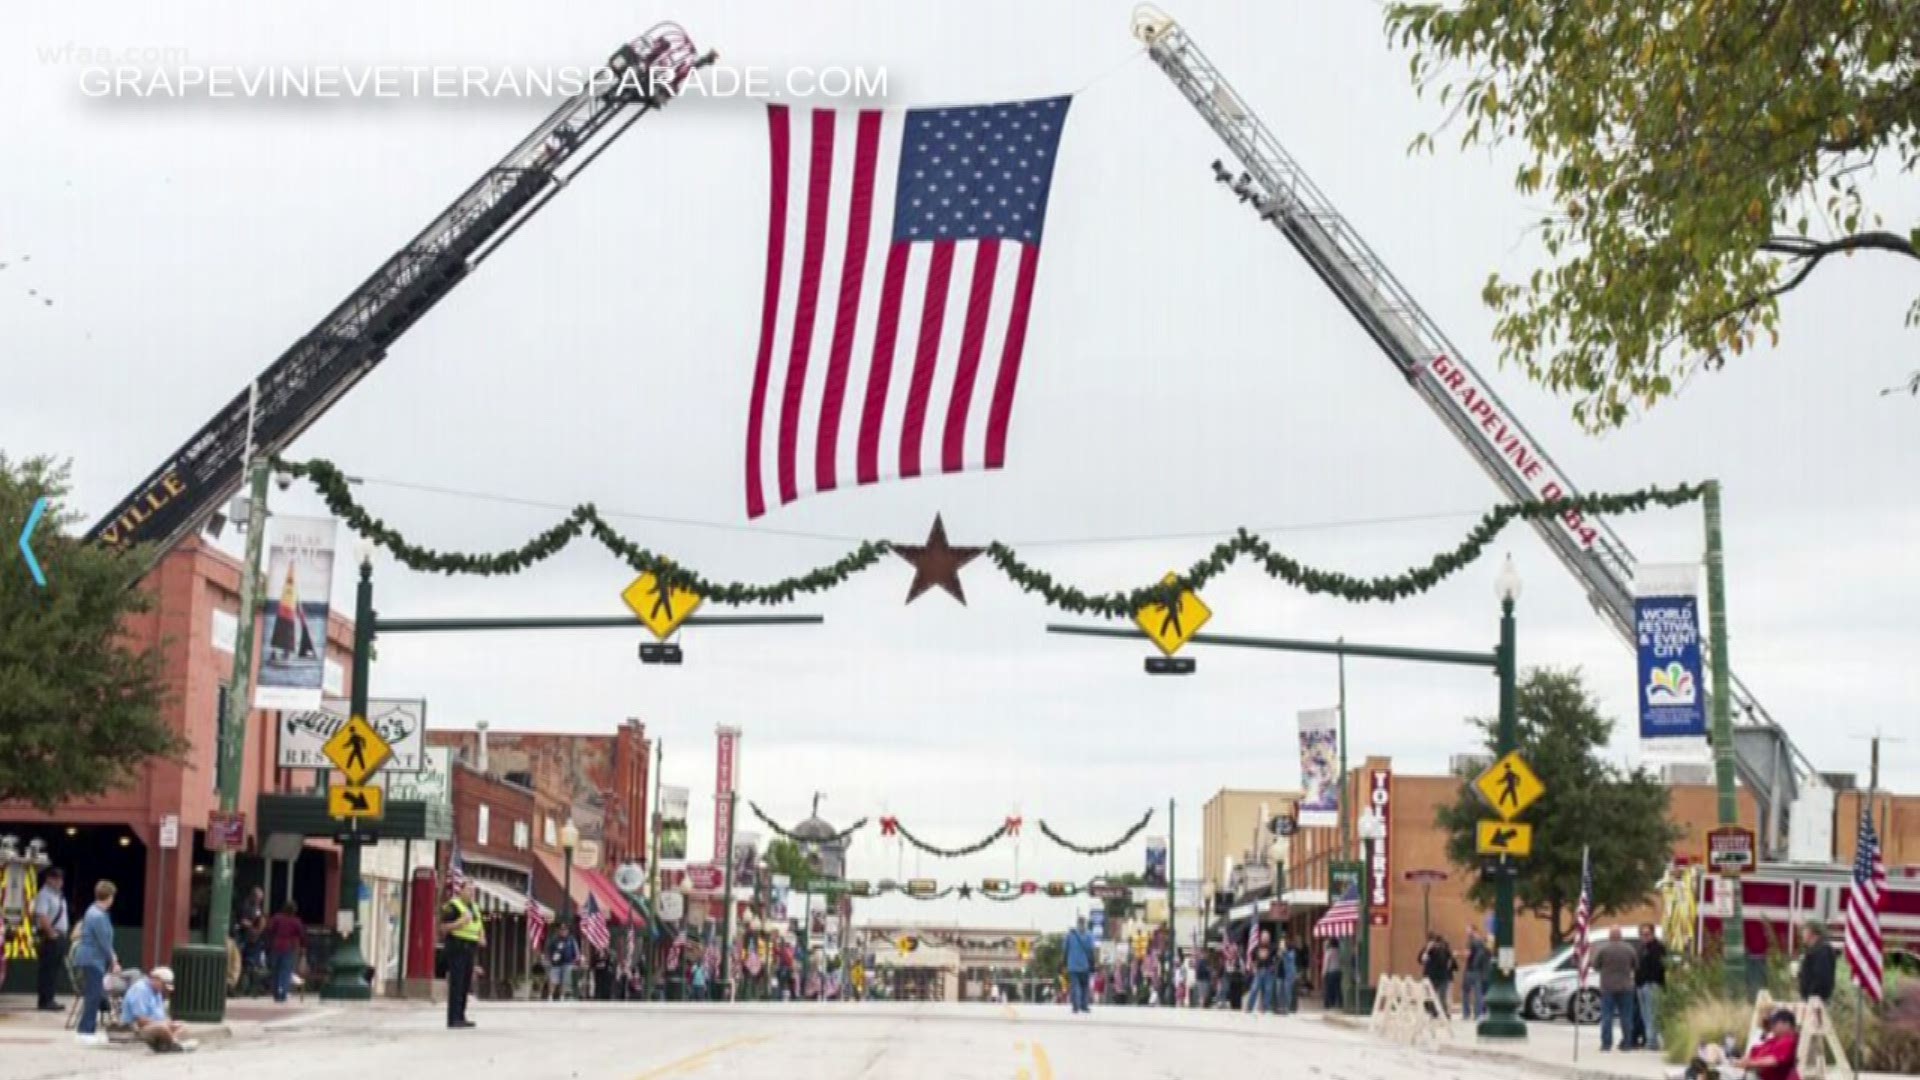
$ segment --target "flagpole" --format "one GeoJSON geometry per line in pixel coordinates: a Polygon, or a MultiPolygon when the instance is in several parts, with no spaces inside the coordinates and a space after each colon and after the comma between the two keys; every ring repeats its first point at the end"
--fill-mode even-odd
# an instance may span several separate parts
{"type": "MultiPolygon", "coordinates": [[[[1568,1008],[1573,1027],[1572,1060],[1577,1064],[1579,1057],[1580,1027],[1577,1003],[1583,990],[1587,971],[1589,942],[1587,926],[1583,925],[1576,930],[1580,939],[1575,946],[1580,956],[1576,966],[1576,982],[1573,994],[1569,999],[1568,1008]]],[[[1582,871],[1582,903],[1591,903],[1586,893],[1590,876],[1590,846],[1583,846],[1582,871]]],[[[1630,1031],[1625,1034],[1630,1038],[1630,1031]]]]}
{"type": "MultiPolygon", "coordinates": [[[[1864,1039],[1864,1015],[1867,1004],[1862,980],[1856,970],[1854,977],[1856,988],[1856,999],[1854,1011],[1855,1026],[1852,1053],[1852,1062],[1857,1069],[1862,1061],[1861,1052],[1864,1039]]],[[[1880,761],[1880,737],[1877,732],[1871,740],[1870,781],[1866,805],[1862,808],[1862,816],[1870,821],[1877,796],[1880,761]]],[[[1860,854],[1856,851],[1855,860],[1857,866],[1860,854]]]]}

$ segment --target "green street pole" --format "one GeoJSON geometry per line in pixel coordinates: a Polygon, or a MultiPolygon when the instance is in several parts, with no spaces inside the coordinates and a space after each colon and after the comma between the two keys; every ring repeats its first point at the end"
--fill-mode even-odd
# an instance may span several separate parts
{"type": "Polygon", "coordinates": [[[1163,999],[1170,1008],[1176,1006],[1173,990],[1176,985],[1175,969],[1179,962],[1179,952],[1177,940],[1177,903],[1175,883],[1175,861],[1174,852],[1177,845],[1177,835],[1175,817],[1175,801],[1170,797],[1168,807],[1168,831],[1166,876],[1167,880],[1168,940],[1167,962],[1165,966],[1165,988],[1163,999]]]}
{"type": "MultiPolygon", "coordinates": [[[[356,822],[353,830],[343,836],[338,899],[338,910],[354,919],[352,930],[339,936],[331,961],[331,978],[320,992],[324,1000],[371,1000],[371,986],[364,977],[366,961],[360,947],[361,929],[358,918],[359,894],[361,886],[361,845],[356,822]]],[[[363,556],[360,566],[355,608],[353,665],[350,699],[350,716],[364,717],[368,708],[370,660],[375,630],[370,556],[363,556]]]]}
{"type": "MultiPolygon", "coordinates": [[[[1481,1040],[1520,1041],[1528,1037],[1527,1027],[1519,1016],[1519,999],[1514,980],[1515,883],[1512,874],[1503,872],[1496,880],[1495,937],[1497,964],[1485,1000],[1488,1016],[1477,1025],[1477,1034],[1481,1040]]],[[[1500,581],[1501,605],[1500,641],[1496,667],[1499,683],[1499,719],[1497,731],[1497,749],[1501,756],[1518,749],[1516,686],[1517,677],[1516,634],[1514,611],[1519,583],[1509,560],[1500,581]]]]}
{"type": "MultiPolygon", "coordinates": [[[[1333,869],[1335,862],[1345,862],[1351,859],[1353,802],[1349,775],[1345,656],[1344,651],[1337,656],[1340,772],[1338,797],[1339,841],[1336,860],[1329,860],[1328,871],[1329,905],[1340,899],[1333,894],[1333,869]]],[[[1342,959],[1344,991],[1342,1006],[1352,1015],[1360,1011],[1358,990],[1361,970],[1357,948],[1347,948],[1342,959]]],[[[1356,924],[1356,944],[1360,933],[1356,924]]],[[[1344,636],[1338,642],[1344,645],[1344,636]]]]}
{"type": "MultiPolygon", "coordinates": [[[[264,545],[267,513],[266,506],[270,468],[266,455],[255,457],[250,469],[247,537],[241,574],[238,623],[224,730],[217,751],[218,803],[221,810],[229,814],[239,809],[246,731],[253,693],[255,629],[258,616],[260,561],[264,545]]],[[[210,946],[223,943],[232,923],[232,908],[236,858],[230,849],[216,852],[210,895],[207,942],[210,946]]],[[[160,941],[163,931],[154,935],[160,941]]]]}
{"type": "MultiPolygon", "coordinates": [[[[1718,824],[1737,827],[1739,818],[1733,738],[1720,483],[1707,481],[1703,498],[1708,600],[1710,610],[1709,649],[1713,743],[1718,794],[1718,824]]],[[[1740,1000],[1748,999],[1748,980],[1742,888],[1738,874],[1726,874],[1720,878],[1720,888],[1731,895],[1731,917],[1722,943],[1727,991],[1740,1000]]]]}
{"type": "MultiPolygon", "coordinates": [[[[661,845],[660,833],[661,821],[661,786],[663,775],[664,741],[656,735],[655,746],[654,793],[652,818],[651,857],[649,863],[649,878],[648,889],[649,899],[656,921],[660,912],[659,868],[661,845]]],[[[648,995],[651,1000],[659,987],[661,974],[658,963],[648,962],[648,995]]],[[[657,958],[649,957],[651,961],[657,958]]]]}

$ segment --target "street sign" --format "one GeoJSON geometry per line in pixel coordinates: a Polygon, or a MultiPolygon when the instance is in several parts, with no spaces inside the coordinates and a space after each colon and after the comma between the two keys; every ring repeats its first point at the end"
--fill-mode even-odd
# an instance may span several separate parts
{"type": "Polygon", "coordinates": [[[1545,792],[1545,786],[1517,751],[1512,751],[1493,764],[1474,781],[1475,788],[1491,808],[1505,820],[1511,820],[1540,798],[1545,792]]]}
{"type": "MultiPolygon", "coordinates": [[[[1184,590],[1173,608],[1163,604],[1147,604],[1134,614],[1135,622],[1166,655],[1171,656],[1191,640],[1211,618],[1211,611],[1193,590],[1184,590]]],[[[1163,580],[1164,585],[1178,581],[1178,575],[1170,571],[1163,580]]]]}
{"type": "Polygon", "coordinates": [[[1444,871],[1432,869],[1416,869],[1403,871],[1403,882],[1427,885],[1443,883],[1448,879],[1448,874],[1444,871]]]}
{"type": "Polygon", "coordinates": [[[717,891],[724,886],[724,875],[722,867],[711,864],[692,864],[686,867],[686,879],[691,888],[696,891],[707,892],[717,891]]]}
{"type": "Polygon", "coordinates": [[[1091,884],[1087,891],[1090,896],[1103,901],[1110,900],[1120,900],[1131,899],[1131,888],[1123,884],[1115,884],[1104,882],[1091,884]]]}
{"type": "Polygon", "coordinates": [[[638,576],[621,594],[622,599],[645,626],[658,638],[664,641],[700,606],[703,598],[690,590],[674,587],[662,592],[658,577],[650,571],[638,576]]]}
{"type": "Polygon", "coordinates": [[[1756,835],[1752,829],[1737,825],[1717,827],[1708,832],[1707,864],[1716,872],[1737,874],[1753,869],[1756,862],[1756,835]]]}
{"type": "Polygon", "coordinates": [[[1524,857],[1530,856],[1533,836],[1532,824],[1484,819],[1477,823],[1476,850],[1479,854],[1524,857]]]}
{"type": "Polygon", "coordinates": [[[169,814],[164,816],[160,824],[158,841],[161,849],[176,849],[179,845],[179,827],[180,823],[178,815],[169,814]]]}
{"type": "Polygon", "coordinates": [[[685,911],[684,896],[677,891],[664,891],[657,898],[657,910],[662,921],[667,922],[678,922],[683,918],[685,911]]]}
{"type": "Polygon", "coordinates": [[[205,847],[210,852],[239,851],[244,848],[246,827],[244,811],[210,811],[205,847]]]}
{"type": "Polygon", "coordinates": [[[381,767],[392,754],[391,747],[364,717],[351,717],[324,745],[322,751],[333,767],[339,770],[349,785],[358,786],[381,767]]]}
{"type": "Polygon", "coordinates": [[[377,820],[384,815],[384,790],[378,787],[349,784],[335,784],[328,787],[328,809],[331,817],[341,820],[377,820]]]}

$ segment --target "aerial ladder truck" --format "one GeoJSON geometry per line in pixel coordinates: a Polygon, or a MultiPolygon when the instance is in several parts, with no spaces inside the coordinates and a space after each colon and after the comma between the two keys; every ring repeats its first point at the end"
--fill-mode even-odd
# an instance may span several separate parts
{"type": "Polygon", "coordinates": [[[700,54],[680,26],[663,22],[617,49],[578,94],[573,95],[256,378],[92,528],[87,538],[117,546],[143,544],[154,561],[197,530],[239,487],[250,459],[281,452],[386,357],[393,344],[638,120],[668,104],[696,68],[712,63],[714,54],[700,54]]]}
{"type": "MultiPolygon", "coordinates": [[[[1509,499],[1577,498],[1579,493],[1513,413],[1278,140],[1181,25],[1151,5],[1134,10],[1132,30],[1150,57],[1227,146],[1240,172],[1214,161],[1214,176],[1287,240],[1453,435],[1509,499]]],[[[1760,808],[1762,858],[1785,858],[1790,808],[1804,794],[1829,795],[1810,763],[1737,675],[1732,679],[1737,767],[1760,808]]],[[[1605,521],[1571,512],[1558,519],[1533,523],[1549,548],[1580,583],[1597,613],[1631,643],[1633,636],[1635,555],[1605,521]]]]}

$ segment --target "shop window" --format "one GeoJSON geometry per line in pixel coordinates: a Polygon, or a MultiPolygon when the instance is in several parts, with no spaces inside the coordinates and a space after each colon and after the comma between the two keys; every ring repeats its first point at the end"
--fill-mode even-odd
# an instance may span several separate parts
{"type": "Polygon", "coordinates": [[[478,816],[476,834],[476,842],[480,845],[487,845],[489,841],[490,807],[483,802],[478,805],[478,816]]]}
{"type": "Polygon", "coordinates": [[[527,850],[531,843],[531,832],[530,823],[523,821],[515,821],[513,825],[513,847],[517,850],[527,850]]]}

